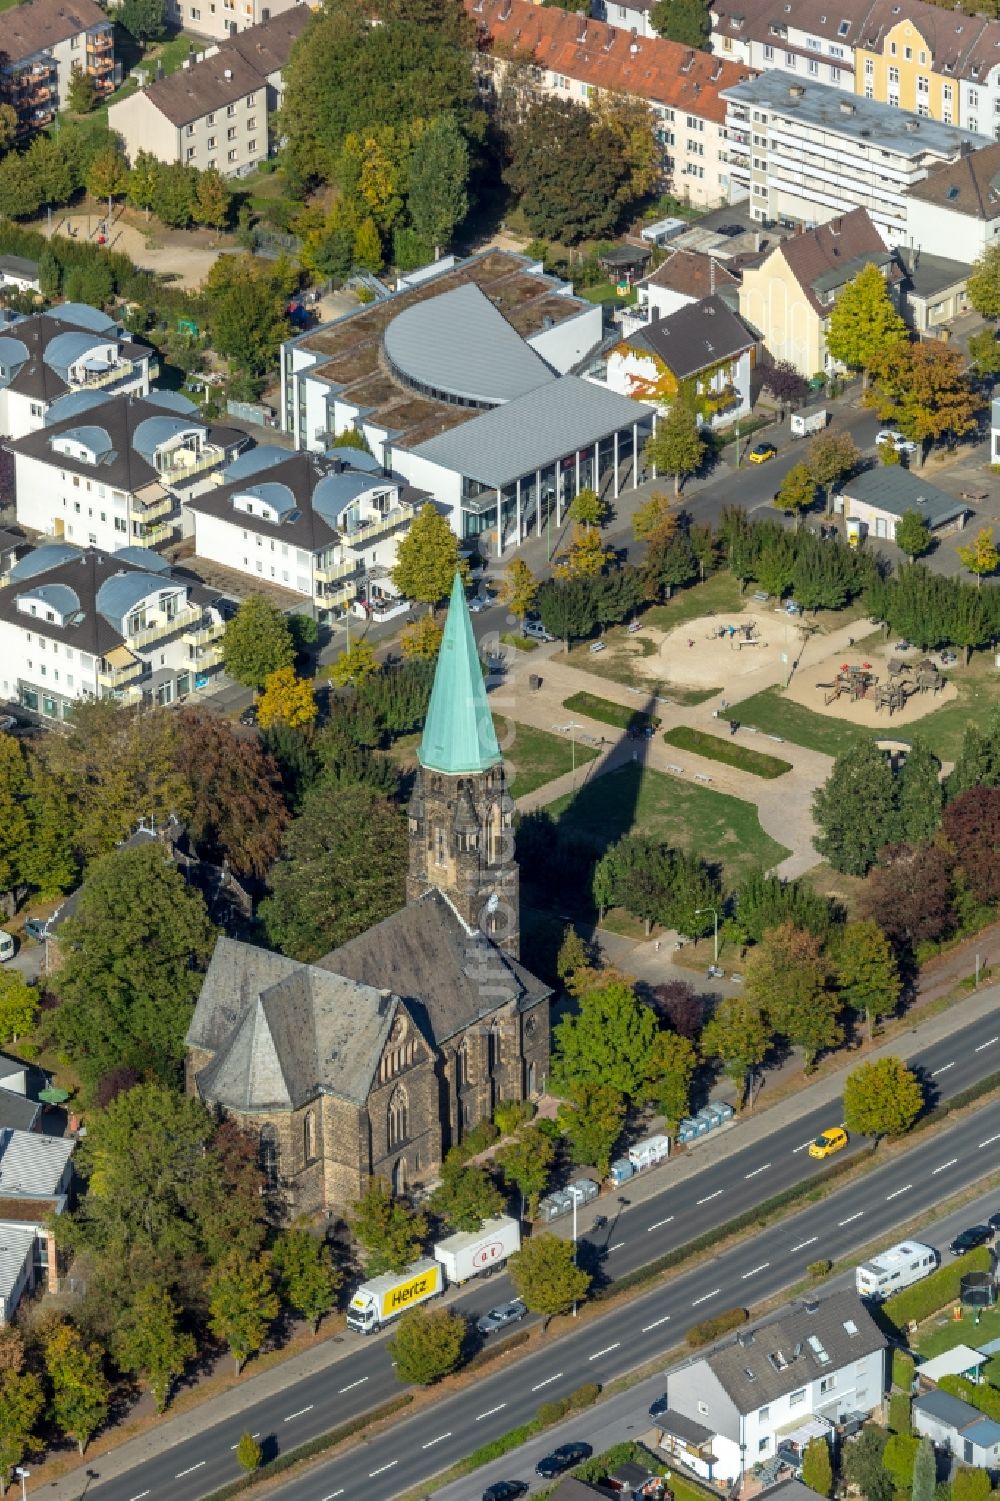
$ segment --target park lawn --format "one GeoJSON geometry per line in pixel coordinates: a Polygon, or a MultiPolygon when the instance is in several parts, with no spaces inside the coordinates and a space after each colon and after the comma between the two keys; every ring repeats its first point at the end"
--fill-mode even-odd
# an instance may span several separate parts
{"type": "Polygon", "coordinates": [[[959,752],[966,727],[971,721],[983,725],[997,706],[998,675],[991,652],[980,652],[973,655],[969,666],[952,669],[947,676],[957,687],[958,697],[909,729],[908,738],[917,733],[942,761],[954,761],[959,752]]]}
{"type": "Polygon", "coordinates": [[[502,643],[510,645],[519,651],[530,652],[536,650],[540,644],[538,640],[513,633],[504,633],[500,638],[502,643]]]}
{"type": "Polygon", "coordinates": [[[681,725],[669,730],[663,736],[666,743],[766,779],[775,779],[792,769],[790,762],[738,745],[734,741],[681,725]]]}
{"type": "Polygon", "coordinates": [[[860,878],[835,871],[825,860],[806,871],[798,879],[820,895],[829,897],[843,906],[850,921],[863,915],[861,899],[865,889],[865,882],[860,878]]]}
{"type": "Polygon", "coordinates": [[[754,726],[764,733],[777,735],[794,743],[834,756],[841,754],[874,737],[876,732],[849,722],[821,715],[785,698],[781,689],[775,686],[766,689],[738,703],[731,703],[726,712],[742,724],[754,726]]]}
{"type": "MultiPolygon", "coordinates": [[[[571,739],[495,715],[494,723],[509,775],[508,791],[516,799],[572,770],[574,751],[571,739]]],[[[575,748],[575,764],[578,769],[595,758],[598,750],[577,742],[575,748]]]]}
{"type": "Polygon", "coordinates": [[[754,869],[770,869],[790,853],[762,830],[755,805],[733,796],[682,781],[670,775],[630,764],[553,801],[546,810],[558,821],[560,834],[568,833],[592,844],[600,853],[632,829],[699,855],[711,864],[721,864],[726,885],[733,886],[754,869]]]}
{"type": "Polygon", "coordinates": [[[633,729],[639,731],[643,730],[648,726],[657,727],[660,721],[657,717],[626,705],[622,705],[585,691],[579,691],[563,701],[563,707],[573,712],[585,715],[623,730],[633,729]]]}
{"type": "Polygon", "coordinates": [[[982,1310],[977,1324],[972,1315],[965,1316],[959,1321],[952,1321],[950,1305],[931,1318],[919,1331],[915,1339],[910,1342],[924,1360],[940,1355],[960,1344],[967,1344],[979,1349],[985,1344],[1000,1338],[1000,1306],[982,1310]]]}
{"type": "Polygon", "coordinates": [[[685,588],[676,590],[666,603],[650,607],[642,614],[642,623],[668,632],[690,620],[714,614],[741,612],[745,603],[752,602],[750,596],[741,596],[737,580],[727,571],[723,570],[708,577],[704,582],[685,588]]]}

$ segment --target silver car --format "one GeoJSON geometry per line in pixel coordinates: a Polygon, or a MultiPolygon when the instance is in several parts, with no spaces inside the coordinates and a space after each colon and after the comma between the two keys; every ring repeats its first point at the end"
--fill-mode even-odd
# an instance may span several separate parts
{"type": "Polygon", "coordinates": [[[508,1324],[518,1322],[526,1316],[527,1310],[526,1305],[520,1300],[513,1300],[490,1310],[477,1321],[477,1328],[480,1334],[488,1335],[504,1327],[508,1324]]]}

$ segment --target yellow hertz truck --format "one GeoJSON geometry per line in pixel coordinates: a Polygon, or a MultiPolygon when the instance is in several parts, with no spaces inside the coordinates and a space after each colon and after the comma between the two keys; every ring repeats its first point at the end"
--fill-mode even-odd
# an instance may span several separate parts
{"type": "Polygon", "coordinates": [[[365,1282],[356,1289],[347,1312],[346,1321],[349,1328],[366,1335],[378,1330],[406,1311],[442,1293],[445,1285],[444,1270],[439,1262],[429,1257],[413,1264],[401,1273],[388,1273],[365,1282]]]}

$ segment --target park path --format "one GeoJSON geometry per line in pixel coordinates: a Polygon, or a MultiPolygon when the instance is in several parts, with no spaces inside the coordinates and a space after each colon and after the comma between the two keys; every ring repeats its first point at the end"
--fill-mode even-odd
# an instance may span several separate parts
{"type": "MultiPolygon", "coordinates": [[[[570,723],[579,727],[572,733],[603,749],[594,760],[516,800],[520,812],[535,811],[587,782],[633,761],[755,804],[763,830],[790,852],[774,869],[784,879],[799,876],[819,862],[813,843],[816,830],[812,814],[812,792],[828,778],[834,757],[783,740],[779,744],[743,725],[737,735],[738,743],[771,753],[791,763],[791,770],[772,781],[666,744],[661,732],[683,725],[725,736],[728,722],[721,693],[697,706],[680,705],[638,690],[568,663],[556,643],[529,653],[508,653],[508,678],[490,695],[495,710],[536,728],[568,735],[570,723]],[[651,740],[630,741],[624,733],[586,715],[563,708],[564,700],[579,692],[589,692],[635,710],[649,709],[662,719],[661,731],[651,740]],[[530,690],[527,678],[534,673],[542,679],[540,688],[530,690]]],[[[809,635],[800,650],[799,665],[806,666],[848,646],[861,629],[855,622],[829,633],[809,635]]],[[[782,680],[783,668],[770,665],[739,680],[739,697],[747,697],[782,680]]],[[[516,740],[510,757],[516,763],[516,740]]]]}

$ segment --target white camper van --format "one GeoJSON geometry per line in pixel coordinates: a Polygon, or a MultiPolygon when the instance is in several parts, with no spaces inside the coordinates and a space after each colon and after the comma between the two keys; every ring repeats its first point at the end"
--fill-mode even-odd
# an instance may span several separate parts
{"type": "Polygon", "coordinates": [[[921,1280],[935,1270],[938,1264],[938,1253],[928,1245],[913,1241],[903,1241],[856,1267],[856,1289],[861,1296],[879,1302],[921,1280]]]}

